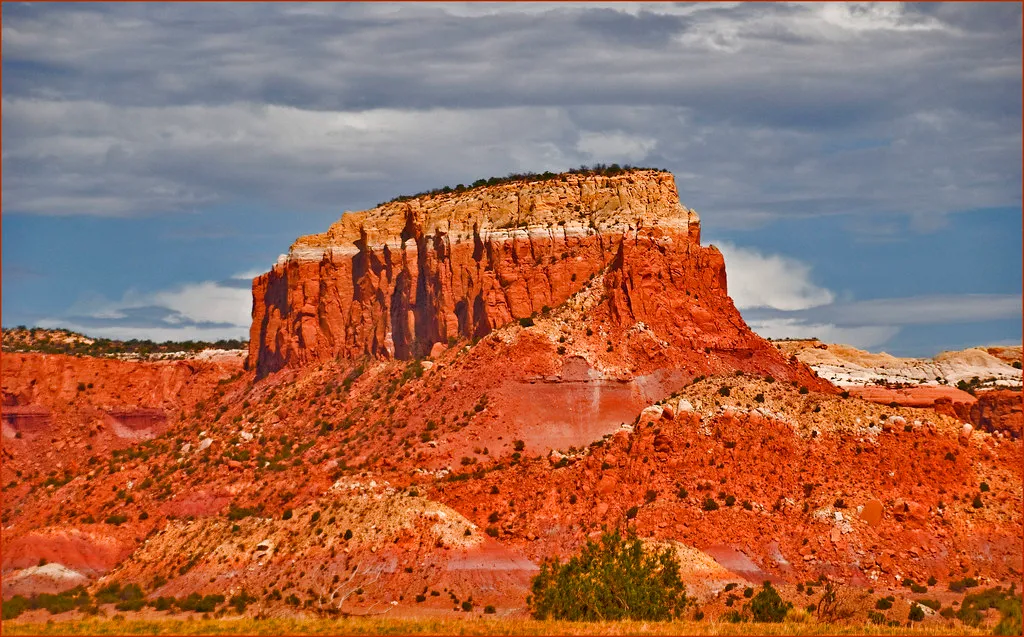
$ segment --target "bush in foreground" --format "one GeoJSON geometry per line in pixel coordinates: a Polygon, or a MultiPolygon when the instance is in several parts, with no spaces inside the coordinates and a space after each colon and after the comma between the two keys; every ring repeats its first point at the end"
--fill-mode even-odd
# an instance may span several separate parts
{"type": "Polygon", "coordinates": [[[783,601],[777,590],[767,580],[760,590],[747,605],[754,621],[778,623],[784,620],[788,611],[793,607],[793,603],[783,601]]]}
{"type": "Polygon", "coordinates": [[[531,585],[531,594],[527,601],[534,619],[549,618],[574,621],[643,620],[664,621],[679,617],[688,603],[684,585],[679,574],[680,564],[669,548],[660,551],[645,549],[640,540],[633,535],[624,538],[617,531],[603,534],[599,542],[589,541],[579,554],[563,564],[556,558],[544,560],[531,585]]]}

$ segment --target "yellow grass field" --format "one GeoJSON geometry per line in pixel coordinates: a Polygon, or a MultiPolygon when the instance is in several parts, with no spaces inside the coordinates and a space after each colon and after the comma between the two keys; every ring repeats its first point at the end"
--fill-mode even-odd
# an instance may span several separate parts
{"type": "Polygon", "coordinates": [[[328,619],[196,619],[187,620],[139,620],[101,619],[35,622],[8,621],[2,624],[3,635],[950,635],[986,634],[985,631],[959,625],[953,627],[935,623],[909,627],[891,627],[868,624],[830,624],[811,622],[760,623],[678,622],[571,622],[486,618],[450,620],[366,618],[328,619]]]}

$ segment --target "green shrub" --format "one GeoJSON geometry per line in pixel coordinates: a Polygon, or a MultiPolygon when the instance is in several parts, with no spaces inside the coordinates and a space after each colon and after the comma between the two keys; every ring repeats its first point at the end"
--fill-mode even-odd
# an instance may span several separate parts
{"type": "Polygon", "coordinates": [[[249,603],[257,601],[257,598],[249,595],[245,589],[230,598],[229,604],[237,614],[244,613],[249,603]]]}
{"type": "Polygon", "coordinates": [[[159,596],[151,605],[154,609],[161,612],[166,612],[172,610],[175,604],[175,598],[166,596],[159,596]]]}
{"type": "Polygon", "coordinates": [[[637,515],[639,510],[637,506],[632,506],[627,510],[625,515],[627,519],[635,519],[637,515]]]}
{"type": "Polygon", "coordinates": [[[978,587],[978,581],[971,577],[966,577],[962,579],[950,582],[949,586],[949,590],[953,592],[963,592],[968,588],[978,587]]]}
{"type": "Polygon", "coordinates": [[[227,516],[229,520],[234,521],[240,520],[252,516],[259,514],[259,509],[255,507],[245,508],[237,507],[233,502],[229,506],[229,510],[227,516]]]}
{"type": "Polygon", "coordinates": [[[908,616],[908,620],[914,622],[922,621],[925,615],[924,611],[922,607],[915,602],[911,607],[908,616]]]}
{"type": "Polygon", "coordinates": [[[2,601],[2,612],[0,616],[4,620],[10,620],[19,617],[28,607],[28,600],[24,597],[20,595],[14,595],[11,599],[2,601]]]}
{"type": "Polygon", "coordinates": [[[702,505],[702,509],[705,511],[716,511],[719,507],[716,501],[710,497],[706,497],[702,505]]]}
{"type": "Polygon", "coordinates": [[[492,605],[486,605],[484,609],[484,614],[495,614],[496,612],[496,608],[492,605]]]}
{"type": "Polygon", "coordinates": [[[1005,604],[1000,606],[1001,618],[999,622],[993,630],[993,634],[1001,636],[1021,635],[1024,628],[1022,624],[1022,606],[1021,599],[1016,597],[1011,597],[1005,604]]]}
{"type": "Polygon", "coordinates": [[[138,611],[145,607],[146,603],[144,599],[134,599],[120,602],[115,605],[116,610],[121,611],[138,611]]]}
{"type": "Polygon", "coordinates": [[[225,595],[210,595],[202,596],[197,593],[192,593],[186,597],[176,601],[176,605],[182,610],[200,613],[204,613],[213,612],[217,606],[225,601],[225,595]]]}
{"type": "Polygon", "coordinates": [[[473,608],[473,603],[467,600],[461,603],[461,607],[464,612],[471,612],[473,608]]]}
{"type": "Polygon", "coordinates": [[[979,626],[984,618],[983,613],[990,609],[998,609],[1001,615],[1001,619],[994,634],[1020,634],[1021,620],[1021,598],[1017,596],[1015,592],[1003,590],[1000,586],[966,595],[963,600],[959,609],[956,614],[957,619],[970,626],[979,626]],[[1015,628],[1017,632],[1005,632],[1015,628]]]}
{"type": "Polygon", "coordinates": [[[931,599],[917,599],[916,602],[921,605],[929,608],[935,611],[939,611],[941,607],[941,603],[937,600],[931,599]]]}
{"type": "Polygon", "coordinates": [[[2,620],[13,619],[21,615],[25,610],[40,609],[45,609],[51,614],[58,614],[77,609],[84,609],[90,606],[91,600],[89,594],[83,586],[79,586],[72,589],[56,594],[41,593],[28,598],[20,595],[16,595],[2,603],[2,620]]]}
{"type": "Polygon", "coordinates": [[[758,622],[766,622],[779,623],[783,621],[787,613],[793,606],[791,602],[784,602],[778,592],[770,582],[765,581],[761,589],[745,607],[750,613],[754,620],[758,622]]]}
{"type": "Polygon", "coordinates": [[[524,328],[532,327],[534,324],[534,320],[530,317],[524,317],[519,319],[519,325],[524,328]]]}
{"type": "Polygon", "coordinates": [[[885,598],[881,598],[876,601],[875,605],[875,609],[880,610],[886,610],[891,609],[893,604],[889,599],[885,598]]]}
{"type": "Polygon", "coordinates": [[[727,397],[730,396],[731,391],[729,387],[727,386],[721,386],[718,391],[719,395],[723,397],[727,397]]]}
{"type": "Polygon", "coordinates": [[[868,616],[869,620],[874,624],[879,625],[886,623],[886,618],[884,614],[876,611],[869,611],[868,616]]]}
{"type": "Polygon", "coordinates": [[[658,550],[645,549],[640,540],[633,535],[624,539],[618,531],[604,533],[598,542],[588,541],[580,553],[563,564],[557,558],[545,559],[531,584],[531,593],[527,601],[534,618],[579,621],[610,621],[630,619],[636,620],[661,621],[679,617],[688,602],[679,572],[680,565],[670,549],[658,550]]]}

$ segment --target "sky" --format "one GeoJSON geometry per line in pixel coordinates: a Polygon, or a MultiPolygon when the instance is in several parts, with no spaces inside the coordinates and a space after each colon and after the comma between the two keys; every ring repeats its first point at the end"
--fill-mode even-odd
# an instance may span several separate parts
{"type": "Polygon", "coordinates": [[[95,336],[168,340],[247,337],[251,308],[250,284],[300,235],[323,231],[345,211],[365,209],[396,196],[513,172],[559,171],[599,162],[660,167],[674,172],[681,201],[701,214],[704,240],[725,254],[730,293],[750,327],[767,337],[812,337],[905,356],[925,356],[976,345],[1022,343],[1021,4],[641,3],[496,3],[2,4],[2,324],[64,327],[95,336]]]}

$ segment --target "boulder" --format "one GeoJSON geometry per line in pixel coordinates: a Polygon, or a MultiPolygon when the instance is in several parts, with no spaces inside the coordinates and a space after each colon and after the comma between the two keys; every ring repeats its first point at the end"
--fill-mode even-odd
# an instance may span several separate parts
{"type": "Polygon", "coordinates": [[[865,503],[860,513],[860,517],[871,527],[876,527],[881,523],[883,512],[883,506],[881,502],[875,498],[865,503]]]}

